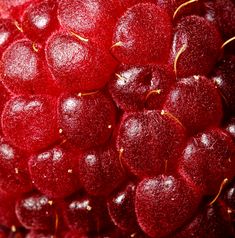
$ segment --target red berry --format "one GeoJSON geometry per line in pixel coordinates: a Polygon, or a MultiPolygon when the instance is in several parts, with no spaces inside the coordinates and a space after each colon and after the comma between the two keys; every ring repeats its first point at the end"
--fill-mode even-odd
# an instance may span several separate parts
{"type": "Polygon", "coordinates": [[[0,15],[3,15],[1,16],[15,19],[19,19],[21,14],[22,14],[23,10],[30,2],[31,1],[36,1],[34,0],[1,0],[0,5],[0,15]]]}
{"type": "Polygon", "coordinates": [[[107,209],[104,203],[99,199],[90,197],[85,195],[80,195],[78,194],[73,196],[66,199],[63,209],[65,220],[69,228],[77,233],[78,236],[74,237],[86,237],[93,234],[100,233],[105,229],[107,229],[111,225],[108,215],[107,209]]]}
{"type": "Polygon", "coordinates": [[[220,91],[222,97],[227,108],[228,113],[234,115],[235,115],[235,85],[234,81],[235,77],[235,56],[233,55],[232,55],[225,58],[221,61],[219,65],[214,71],[215,71],[213,76],[212,79],[218,87],[220,91]]]}
{"type": "Polygon", "coordinates": [[[4,0],[0,0],[0,193],[0,237],[17,238],[145,238],[149,237],[160,238],[229,238],[234,236],[230,231],[234,225],[233,192],[235,173],[235,143],[234,32],[234,0],[4,0]],[[17,222],[16,211],[22,223],[17,222]],[[44,198],[48,201],[43,205],[44,198]]]}
{"type": "Polygon", "coordinates": [[[14,228],[20,226],[20,224],[16,216],[15,211],[15,206],[16,198],[8,195],[0,191],[0,223],[3,227],[4,226],[11,228],[13,226],[14,228]]]}
{"type": "Polygon", "coordinates": [[[2,115],[2,126],[3,132],[6,138],[15,146],[31,152],[34,151],[45,148],[46,147],[58,139],[58,130],[56,118],[56,109],[55,105],[56,103],[55,99],[49,96],[39,95],[33,95],[29,96],[18,96],[11,99],[6,105],[2,115]]]}
{"type": "Polygon", "coordinates": [[[56,210],[54,206],[52,201],[46,196],[36,192],[32,192],[34,193],[27,194],[25,195],[17,201],[16,206],[16,213],[19,220],[24,227],[28,229],[43,230],[52,230],[55,228],[56,218],[56,210]]]}
{"type": "Polygon", "coordinates": [[[206,0],[203,1],[204,9],[204,13],[203,15],[206,20],[212,23],[218,28],[218,25],[215,18],[216,18],[215,14],[215,10],[214,1],[206,0]]]}
{"type": "Polygon", "coordinates": [[[60,22],[62,26],[74,32],[80,36],[84,38],[89,40],[89,44],[91,42],[95,42],[100,45],[110,46],[112,37],[113,28],[115,24],[117,13],[113,10],[117,7],[111,1],[107,0],[67,0],[65,1],[59,1],[59,5],[58,16],[60,22]]]}
{"type": "Polygon", "coordinates": [[[56,11],[57,11],[56,1],[50,0],[44,0],[34,3],[34,2],[25,9],[22,18],[22,26],[24,34],[25,34],[32,40],[36,42],[42,42],[48,38],[48,37],[56,27],[57,25],[56,11]]]}
{"type": "Polygon", "coordinates": [[[220,28],[220,30],[223,36],[228,39],[235,36],[235,4],[234,0],[215,0],[214,3],[215,10],[215,14],[216,20],[220,28]]]}
{"type": "Polygon", "coordinates": [[[172,33],[172,28],[169,16],[165,11],[158,7],[154,4],[148,3],[138,4],[127,10],[124,14],[118,21],[114,31],[113,44],[112,51],[113,53],[119,61],[128,64],[144,64],[156,62],[159,62],[163,63],[167,61],[170,48],[172,33]]]}
{"type": "Polygon", "coordinates": [[[180,169],[184,175],[188,176],[200,187],[204,190],[206,194],[217,194],[219,190],[220,186],[224,179],[232,179],[235,175],[235,146],[231,138],[225,132],[220,129],[210,129],[193,137],[188,143],[183,154],[183,156],[180,162],[180,169]]]}
{"type": "Polygon", "coordinates": [[[134,233],[139,230],[139,227],[137,223],[135,212],[135,206],[134,202],[135,198],[136,187],[134,183],[130,182],[124,188],[120,190],[109,198],[107,203],[110,216],[115,225],[119,227],[120,229],[125,231],[134,233]]]}
{"type": "Polygon", "coordinates": [[[200,76],[192,76],[194,77],[184,78],[178,81],[169,94],[165,103],[164,109],[173,115],[180,120],[190,133],[195,133],[203,130],[210,126],[216,126],[220,124],[222,117],[222,108],[221,99],[217,89],[213,83],[209,81],[206,77],[200,76]]]}
{"type": "Polygon", "coordinates": [[[9,100],[10,96],[8,92],[2,83],[0,81],[0,115],[1,115],[5,105],[8,100],[9,100]]]}
{"type": "Polygon", "coordinates": [[[173,17],[174,15],[174,19],[175,19],[182,16],[189,15],[193,15],[200,14],[202,11],[203,10],[202,1],[191,1],[191,2],[184,0],[157,0],[155,1],[158,6],[166,10],[169,14],[169,15],[173,17]],[[179,9],[178,8],[183,5],[181,4],[186,4],[185,6],[179,9]],[[188,4],[185,3],[189,2],[188,3],[188,4]],[[176,11],[177,9],[177,13],[176,11]]]}
{"type": "Polygon", "coordinates": [[[45,59],[38,53],[34,51],[32,42],[26,39],[21,39],[23,40],[16,41],[7,48],[2,57],[1,72],[2,79],[4,84],[8,89],[14,93],[19,94],[24,93],[22,94],[48,93],[53,94],[53,82],[48,73],[44,63],[45,59]],[[44,86],[47,85],[47,87],[44,86]]]}
{"type": "Polygon", "coordinates": [[[1,56],[5,49],[14,41],[21,36],[20,32],[18,31],[16,27],[11,20],[7,19],[0,19],[0,56],[1,56]]]}
{"type": "Polygon", "coordinates": [[[81,38],[77,35],[73,33],[70,34],[61,32],[57,32],[49,38],[45,51],[46,49],[46,55],[48,64],[58,83],[65,91],[70,91],[78,93],[81,91],[87,91],[96,90],[102,88],[107,82],[113,71],[115,66],[115,62],[111,55],[103,48],[81,38]]]}
{"type": "Polygon", "coordinates": [[[227,207],[227,213],[228,213],[230,217],[233,222],[235,221],[235,181],[232,181],[227,188],[224,193],[222,197],[221,197],[225,203],[227,207]]]}
{"type": "Polygon", "coordinates": [[[235,210],[235,199],[234,201],[235,195],[235,180],[233,180],[227,187],[225,191],[224,192],[223,197],[222,195],[223,200],[227,203],[228,207],[233,208],[231,209],[235,210]]]}
{"type": "Polygon", "coordinates": [[[79,160],[79,169],[80,179],[81,183],[89,194],[97,196],[104,196],[108,195],[123,181],[124,177],[124,172],[121,164],[119,158],[119,154],[116,149],[112,144],[104,148],[99,148],[87,151],[82,154],[79,160]]]}
{"type": "Polygon", "coordinates": [[[133,111],[140,110],[144,108],[151,109],[160,109],[172,85],[175,81],[173,71],[167,66],[152,65],[140,66],[133,66],[121,65],[115,75],[117,76],[112,78],[109,84],[109,90],[113,98],[118,106],[125,111],[133,111]]]}
{"type": "Polygon", "coordinates": [[[131,172],[139,176],[153,175],[157,175],[165,171],[167,164],[167,169],[173,170],[181,153],[182,152],[185,140],[185,131],[179,122],[174,118],[172,116],[159,111],[143,111],[145,112],[130,113],[126,113],[122,119],[118,134],[117,145],[120,152],[120,157],[121,159],[131,172]]]}
{"type": "Polygon", "coordinates": [[[79,184],[78,179],[79,179],[78,170],[78,151],[59,146],[57,146],[52,148],[31,157],[29,161],[29,167],[32,180],[34,184],[42,193],[47,195],[50,197],[64,197],[69,195],[74,192],[79,188],[79,184]]]}
{"type": "Polygon", "coordinates": [[[169,237],[172,238],[222,238],[220,237],[227,238],[233,238],[229,222],[228,215],[224,209],[223,207],[216,203],[211,206],[203,207],[189,223],[181,228],[177,233],[172,236],[169,237]]]}
{"type": "MultiPolygon", "coordinates": [[[[44,231],[37,231],[33,230],[31,231],[27,234],[26,238],[50,238],[54,237],[54,234],[50,232],[44,231]]],[[[59,236],[55,236],[57,237],[59,238],[59,236]]]]}
{"type": "Polygon", "coordinates": [[[225,128],[225,129],[230,135],[232,137],[235,143],[235,118],[234,117],[232,118],[231,119],[227,124],[225,128]]]}
{"type": "Polygon", "coordinates": [[[213,68],[217,60],[220,53],[220,48],[222,44],[221,38],[215,26],[203,18],[198,16],[188,16],[181,19],[177,24],[175,31],[171,56],[171,61],[175,63],[175,70],[178,77],[187,77],[193,75],[207,75],[213,68]]]}
{"type": "MultiPolygon", "coordinates": [[[[125,12],[127,9],[137,4],[142,3],[147,3],[152,2],[150,3],[155,3],[155,0],[117,0],[118,3],[120,8],[121,13],[125,12]]],[[[115,0],[114,1],[115,3],[115,0]]]]}
{"type": "Polygon", "coordinates": [[[181,178],[171,176],[161,175],[156,178],[148,178],[143,180],[137,187],[135,204],[136,206],[136,213],[138,221],[140,226],[149,236],[154,237],[164,237],[170,234],[185,223],[193,214],[196,210],[200,201],[200,195],[196,189],[190,184],[185,181],[181,178]]]}
{"type": "Polygon", "coordinates": [[[10,145],[1,135],[0,137],[0,189],[5,192],[9,194],[13,194],[17,195],[28,191],[31,190],[32,186],[27,166],[27,163],[28,155],[10,145]]]}
{"type": "Polygon", "coordinates": [[[65,95],[60,98],[58,111],[59,115],[59,125],[62,130],[64,135],[80,149],[83,150],[96,146],[103,144],[108,140],[110,136],[115,125],[116,115],[116,110],[114,105],[112,101],[106,96],[102,93],[97,92],[93,94],[79,94],[78,96],[74,95],[69,96],[65,95]]]}

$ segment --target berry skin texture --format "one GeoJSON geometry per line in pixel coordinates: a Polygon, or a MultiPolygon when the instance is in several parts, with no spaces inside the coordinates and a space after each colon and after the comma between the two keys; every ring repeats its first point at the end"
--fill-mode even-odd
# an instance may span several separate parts
{"type": "Polygon", "coordinates": [[[5,86],[12,92],[16,94],[26,94],[47,93],[51,92],[53,86],[53,82],[50,78],[45,65],[44,64],[44,60],[41,55],[34,51],[32,46],[32,42],[26,39],[21,39],[23,40],[16,41],[7,48],[2,57],[1,69],[2,79],[5,86]],[[47,87],[44,86],[47,85],[47,87]]]}
{"type": "Polygon", "coordinates": [[[211,23],[207,21],[202,17],[196,16],[188,16],[181,19],[177,24],[175,28],[175,32],[172,46],[173,44],[171,55],[171,62],[175,61],[180,51],[184,49],[178,58],[177,63],[177,73],[176,71],[178,77],[186,77],[194,75],[206,75],[211,72],[217,60],[220,53],[220,48],[222,44],[221,38],[219,33],[215,26],[211,23]]]}
{"type": "Polygon", "coordinates": [[[58,84],[63,90],[71,92],[88,91],[96,90],[104,87],[112,73],[116,65],[116,63],[109,52],[104,49],[104,48],[93,43],[80,38],[75,33],[55,32],[49,39],[45,50],[47,62],[51,71],[55,77],[55,79],[58,84]]]}
{"type": "Polygon", "coordinates": [[[0,191],[0,224],[9,228],[10,228],[14,225],[15,227],[19,227],[20,225],[15,213],[15,208],[16,198],[8,195],[0,191]]]}
{"type": "Polygon", "coordinates": [[[178,81],[169,94],[166,101],[163,109],[175,116],[186,128],[189,133],[193,134],[212,126],[218,126],[220,123],[223,115],[221,99],[218,91],[213,83],[209,81],[206,77],[202,76],[192,76],[194,77],[184,78],[178,81]]]}
{"type": "Polygon", "coordinates": [[[32,0],[2,0],[0,4],[0,15],[4,17],[2,18],[11,18],[16,19],[20,18],[19,16],[21,15],[23,10],[32,0]]]}
{"type": "Polygon", "coordinates": [[[36,155],[32,156],[29,161],[29,168],[32,180],[34,184],[42,193],[54,198],[63,197],[67,196],[76,191],[79,187],[78,162],[78,156],[79,152],[75,150],[70,150],[65,147],[60,146],[56,146],[41,153],[36,155]]]}
{"type": "Polygon", "coordinates": [[[113,145],[108,145],[107,147],[103,148],[89,150],[83,153],[78,161],[79,165],[79,176],[81,183],[87,192],[92,195],[97,196],[106,196],[110,194],[124,179],[124,172],[122,166],[119,159],[119,154],[116,149],[113,145]]]}
{"type": "Polygon", "coordinates": [[[232,181],[229,185],[227,189],[225,191],[222,197],[223,201],[224,201],[228,208],[227,212],[228,212],[230,216],[232,221],[234,222],[235,220],[235,181],[232,181]]]}
{"type": "MultiPolygon", "coordinates": [[[[202,2],[200,1],[194,1],[196,2],[192,2],[186,6],[180,9],[176,15],[177,16],[174,18],[180,19],[178,18],[184,16],[189,15],[196,15],[201,13],[202,9],[202,2]]],[[[168,14],[173,17],[174,13],[178,7],[182,4],[186,3],[188,1],[182,0],[176,0],[178,1],[172,0],[155,0],[155,3],[160,7],[163,9],[167,10],[168,14]]]]}
{"type": "Polygon", "coordinates": [[[185,131],[179,122],[171,116],[167,114],[163,114],[159,111],[143,111],[145,112],[125,113],[120,125],[117,140],[117,146],[120,153],[120,158],[130,171],[136,175],[141,177],[159,175],[157,174],[163,173],[167,166],[167,170],[174,170],[178,158],[183,149],[185,141],[185,131]]]}
{"type": "Polygon", "coordinates": [[[233,118],[235,117],[231,118],[231,120],[226,124],[225,129],[230,135],[233,139],[234,143],[235,141],[235,118],[233,118]]]}
{"type": "Polygon", "coordinates": [[[25,192],[32,190],[32,186],[27,166],[27,163],[28,155],[12,146],[1,136],[0,137],[0,190],[3,191],[8,194],[14,195],[18,195],[25,192]]]}
{"type": "MultiPolygon", "coordinates": [[[[1,115],[6,103],[10,98],[9,92],[8,92],[2,83],[0,81],[0,115],[1,115]]],[[[1,131],[1,127],[0,129],[1,131]]]]}
{"type": "Polygon", "coordinates": [[[218,67],[216,68],[214,73],[212,79],[218,87],[220,91],[222,97],[226,106],[226,107],[228,114],[235,115],[235,85],[234,81],[235,77],[235,56],[231,55],[223,59],[220,63],[218,67]]]}
{"type": "Polygon", "coordinates": [[[124,14],[118,21],[114,30],[113,43],[112,52],[117,59],[121,62],[127,64],[146,64],[150,63],[159,62],[163,63],[168,60],[168,56],[170,49],[171,40],[172,36],[172,28],[169,16],[165,11],[158,7],[154,4],[148,3],[141,3],[143,4],[138,4],[127,10],[124,14]]]}
{"type": "Polygon", "coordinates": [[[136,212],[137,218],[140,226],[146,234],[152,237],[164,237],[169,235],[186,222],[193,214],[196,210],[200,201],[200,195],[193,185],[188,183],[181,178],[171,176],[163,175],[158,176],[160,177],[152,178],[147,178],[141,181],[141,183],[137,186],[135,202],[136,212]]]}
{"type": "Polygon", "coordinates": [[[215,14],[216,20],[219,26],[221,32],[225,39],[229,39],[229,38],[234,36],[235,34],[235,2],[232,0],[215,0],[214,6],[215,8],[215,14]]]}
{"type": "Polygon", "coordinates": [[[47,230],[54,229],[55,223],[56,212],[55,208],[53,204],[48,197],[37,192],[32,192],[34,193],[27,194],[25,195],[16,202],[16,214],[19,220],[24,227],[28,229],[41,230],[47,230]]]}
{"type": "Polygon", "coordinates": [[[169,237],[172,238],[221,238],[221,237],[225,238],[229,238],[233,237],[231,230],[229,226],[229,218],[224,208],[224,207],[220,205],[222,204],[216,203],[211,206],[204,207],[201,209],[199,211],[189,224],[185,225],[181,230],[174,235],[169,237]]]}
{"type": "Polygon", "coordinates": [[[160,109],[171,87],[175,81],[173,71],[167,66],[155,65],[137,66],[133,66],[121,65],[114,76],[109,83],[109,90],[115,102],[122,110],[127,111],[134,111],[141,110],[145,108],[150,109],[160,109]]]}
{"type": "Polygon", "coordinates": [[[135,199],[136,185],[132,182],[130,182],[121,190],[117,193],[116,193],[108,199],[107,204],[110,216],[115,225],[119,227],[120,229],[125,231],[134,233],[139,230],[139,228],[136,217],[135,212],[135,203],[134,205],[135,199]]]}
{"type": "Polygon", "coordinates": [[[91,41],[100,45],[104,45],[106,48],[111,46],[112,33],[116,20],[115,4],[108,0],[68,0],[66,1],[59,1],[58,13],[58,17],[60,22],[62,26],[74,32],[80,36],[84,38],[89,40],[89,45],[91,41]]]}
{"type": "Polygon", "coordinates": [[[0,19],[0,56],[1,56],[5,49],[15,40],[20,37],[21,34],[20,33],[14,25],[11,20],[5,19],[0,19]]]}
{"type": "Polygon", "coordinates": [[[137,4],[142,3],[155,3],[155,0],[118,0],[118,5],[119,3],[120,10],[122,14],[129,8],[132,7],[137,4]]]}
{"type": "Polygon", "coordinates": [[[0,0],[0,238],[198,238],[235,238],[234,186],[235,180],[235,47],[234,15],[235,0],[0,0]]]}
{"type": "Polygon", "coordinates": [[[44,231],[37,231],[33,230],[31,231],[27,234],[26,238],[50,238],[54,236],[54,234],[50,232],[44,231]]]}
{"type": "Polygon", "coordinates": [[[18,96],[14,97],[6,104],[1,118],[2,128],[5,138],[15,146],[28,151],[33,152],[42,149],[46,147],[57,140],[59,136],[56,117],[56,103],[55,99],[49,96],[41,95],[32,95],[28,96],[24,95],[25,96],[18,96]]]}
{"type": "Polygon", "coordinates": [[[56,27],[57,25],[56,11],[57,9],[56,2],[52,0],[47,0],[43,1],[39,1],[28,6],[25,10],[22,17],[22,27],[24,32],[28,37],[30,39],[33,41],[38,42],[44,42],[56,27]]]}
{"type": "Polygon", "coordinates": [[[82,150],[85,150],[89,148],[104,144],[109,138],[115,125],[116,115],[116,110],[114,105],[110,98],[109,98],[102,93],[98,92],[97,93],[85,94],[70,96],[64,95],[60,97],[59,104],[58,115],[59,121],[59,125],[63,132],[66,138],[73,142],[75,146],[82,150]]]}
{"type": "Polygon", "coordinates": [[[199,187],[204,188],[204,193],[211,195],[219,193],[218,192],[221,184],[226,177],[229,180],[234,177],[235,173],[235,147],[234,143],[228,134],[224,131],[220,129],[216,128],[214,129],[210,129],[197,135],[190,140],[187,145],[185,149],[179,166],[180,170],[183,170],[183,175],[185,172],[187,177],[188,175],[199,187]]]}
{"type": "Polygon", "coordinates": [[[65,202],[63,206],[63,210],[64,218],[68,226],[72,231],[76,231],[77,237],[90,237],[89,234],[94,234],[98,231],[99,234],[104,230],[111,225],[108,215],[107,209],[104,203],[99,199],[90,197],[86,195],[80,194],[76,194],[71,197],[66,198],[65,202]]]}

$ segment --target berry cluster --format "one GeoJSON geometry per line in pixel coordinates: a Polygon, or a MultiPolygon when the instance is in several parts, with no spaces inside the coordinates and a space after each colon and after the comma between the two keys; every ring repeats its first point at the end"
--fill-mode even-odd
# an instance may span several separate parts
{"type": "Polygon", "coordinates": [[[33,0],[0,0],[0,113],[1,117],[0,138],[0,237],[55,238],[148,238],[234,238],[235,219],[235,2],[231,0],[33,0]]]}

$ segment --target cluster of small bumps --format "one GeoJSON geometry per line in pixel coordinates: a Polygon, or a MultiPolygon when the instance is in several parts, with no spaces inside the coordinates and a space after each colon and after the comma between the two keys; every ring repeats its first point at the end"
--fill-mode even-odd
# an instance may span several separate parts
{"type": "Polygon", "coordinates": [[[0,238],[147,238],[231,238],[235,235],[235,0],[41,0],[0,0],[0,112],[1,116],[0,139],[0,238]]]}

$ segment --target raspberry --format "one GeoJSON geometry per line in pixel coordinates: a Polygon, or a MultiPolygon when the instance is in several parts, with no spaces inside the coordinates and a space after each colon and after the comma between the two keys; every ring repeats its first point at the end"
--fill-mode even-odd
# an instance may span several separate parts
{"type": "Polygon", "coordinates": [[[86,237],[85,234],[94,234],[97,232],[101,232],[109,226],[110,224],[106,207],[104,203],[98,199],[95,199],[91,197],[80,194],[77,194],[71,197],[70,197],[65,200],[65,204],[63,206],[63,210],[65,219],[70,229],[76,231],[78,237],[86,237]]]}
{"type": "Polygon", "coordinates": [[[231,135],[234,141],[235,141],[235,118],[233,118],[235,117],[231,118],[231,120],[227,123],[226,128],[225,128],[227,132],[231,135]]]}
{"type": "Polygon", "coordinates": [[[173,117],[169,114],[165,114],[164,111],[143,111],[145,112],[125,113],[120,126],[117,141],[117,145],[120,152],[120,158],[133,173],[142,177],[163,173],[167,164],[167,169],[173,170],[182,151],[185,141],[185,132],[181,124],[173,117]]]}
{"type": "Polygon", "coordinates": [[[111,135],[113,129],[115,125],[115,114],[116,110],[114,105],[112,101],[105,95],[101,93],[97,92],[98,93],[71,95],[64,95],[60,98],[58,115],[59,117],[59,125],[64,135],[71,141],[80,149],[83,150],[96,146],[103,144],[108,140],[111,135]]]}
{"type": "Polygon", "coordinates": [[[37,238],[158,238],[234,238],[235,227],[234,198],[235,166],[235,61],[234,0],[42,0],[0,0],[0,193],[0,237],[37,238]]]}
{"type": "Polygon", "coordinates": [[[119,61],[128,64],[142,64],[158,62],[166,62],[170,48],[170,44],[172,35],[172,29],[169,17],[168,15],[154,4],[147,3],[145,4],[138,4],[127,10],[122,17],[118,21],[114,33],[112,51],[113,53],[119,61]]]}
{"type": "Polygon", "coordinates": [[[0,83],[0,114],[2,114],[2,112],[6,103],[10,98],[10,97],[9,93],[1,82],[0,83]]]}
{"type": "Polygon", "coordinates": [[[56,218],[56,211],[52,201],[50,201],[48,197],[39,193],[33,193],[27,194],[23,197],[18,200],[16,204],[16,213],[19,220],[23,226],[29,229],[42,230],[47,230],[54,229],[55,222],[56,218]]]}
{"type": "Polygon", "coordinates": [[[50,237],[54,236],[54,234],[49,232],[41,231],[35,231],[34,230],[30,231],[27,235],[26,238],[52,238],[50,237]]]}
{"type": "Polygon", "coordinates": [[[99,89],[103,87],[107,82],[113,71],[115,66],[115,62],[111,55],[106,52],[103,47],[99,46],[99,48],[96,44],[88,42],[77,35],[75,33],[57,32],[50,37],[47,43],[46,50],[46,56],[48,64],[57,82],[64,90],[72,92],[83,91],[90,91],[99,89]]]}
{"type": "Polygon", "coordinates": [[[50,149],[40,153],[31,157],[29,161],[29,168],[32,180],[37,188],[43,193],[51,197],[64,197],[69,195],[74,192],[79,188],[78,175],[78,167],[77,163],[78,153],[76,150],[68,150],[68,148],[60,146],[57,146],[50,149]]]}
{"type": "Polygon", "coordinates": [[[211,206],[205,207],[203,207],[193,219],[190,223],[185,226],[178,232],[172,236],[170,237],[174,238],[178,238],[199,237],[209,237],[218,238],[223,237],[227,238],[232,237],[232,232],[230,227],[229,226],[229,219],[228,215],[224,209],[222,205],[216,203],[211,206]]]}
{"type": "Polygon", "coordinates": [[[154,3],[154,0],[119,0],[116,2],[118,2],[120,9],[120,10],[123,15],[123,11],[124,12],[129,8],[139,3],[146,3],[150,2],[154,3]]]}
{"type": "Polygon", "coordinates": [[[20,33],[12,22],[11,20],[5,19],[0,19],[0,52],[0,56],[1,56],[5,49],[13,42],[18,38],[20,38],[21,34],[20,33]]]}
{"type": "Polygon", "coordinates": [[[27,37],[33,41],[38,42],[44,42],[53,31],[57,25],[57,20],[56,16],[57,4],[52,0],[49,0],[45,1],[40,1],[30,5],[25,9],[22,18],[22,28],[27,37]]]}
{"type": "Polygon", "coordinates": [[[212,80],[213,80],[220,90],[222,97],[227,108],[228,113],[231,114],[235,114],[235,97],[234,93],[235,89],[235,83],[233,82],[235,77],[235,56],[231,55],[223,59],[215,70],[212,80]]]}
{"type": "Polygon", "coordinates": [[[166,97],[169,92],[169,90],[174,83],[174,75],[171,69],[167,66],[152,65],[140,66],[130,66],[122,65],[116,73],[115,77],[112,78],[109,83],[109,90],[113,98],[116,103],[122,110],[127,111],[133,111],[140,110],[144,108],[151,109],[160,109],[165,100],[166,97]]]}
{"type": "Polygon", "coordinates": [[[119,159],[119,155],[113,145],[109,145],[109,146],[95,150],[89,150],[82,154],[79,160],[79,172],[81,184],[83,185],[87,192],[91,194],[91,195],[102,196],[108,195],[121,183],[124,178],[123,169],[119,159]]]}
{"type": "Polygon", "coordinates": [[[17,147],[24,149],[30,152],[39,150],[45,147],[54,142],[58,139],[58,130],[56,118],[56,103],[55,99],[49,96],[41,95],[32,95],[28,96],[24,95],[25,96],[17,96],[12,98],[5,106],[2,116],[2,126],[3,132],[7,139],[17,147]]]}
{"type": "Polygon", "coordinates": [[[198,16],[188,16],[180,19],[175,28],[175,32],[173,42],[173,46],[171,54],[171,61],[174,61],[178,64],[174,66],[178,77],[187,77],[193,75],[207,75],[213,68],[219,56],[220,52],[220,48],[222,44],[220,35],[218,31],[214,25],[207,21],[203,18],[198,16]],[[174,60],[178,58],[177,62],[174,60]]]}
{"type": "Polygon", "coordinates": [[[232,181],[224,193],[222,197],[222,198],[225,203],[226,206],[227,204],[227,212],[233,222],[235,221],[235,181],[232,181]]]}
{"type": "Polygon", "coordinates": [[[15,19],[19,19],[22,14],[22,13],[24,9],[32,0],[2,0],[0,6],[0,14],[4,17],[12,18],[15,19]]]}
{"type": "MultiPolygon", "coordinates": [[[[112,1],[106,0],[67,0],[65,1],[59,1],[58,17],[60,22],[62,26],[76,33],[80,36],[92,42],[96,42],[100,45],[111,46],[112,32],[116,21],[116,17],[115,6],[112,1]]],[[[92,63],[96,63],[95,61],[92,63]]]]}
{"type": "Polygon", "coordinates": [[[210,129],[206,131],[197,135],[190,140],[187,145],[184,151],[182,158],[180,162],[180,167],[185,172],[186,170],[187,175],[198,184],[198,186],[205,189],[205,193],[210,194],[215,194],[218,192],[220,185],[224,179],[230,179],[233,177],[235,168],[235,147],[233,142],[229,135],[223,131],[219,129],[210,129]]]}
{"type": "Polygon", "coordinates": [[[166,10],[169,14],[171,17],[172,15],[175,20],[177,16],[178,17],[188,15],[199,15],[202,13],[203,9],[203,5],[202,2],[204,1],[194,1],[176,0],[178,1],[172,0],[156,0],[157,5],[162,8],[166,10]],[[182,7],[183,6],[185,7],[182,7]]]}
{"type": "Polygon", "coordinates": [[[175,86],[169,94],[164,106],[165,110],[173,115],[178,118],[187,129],[188,132],[195,133],[199,131],[203,130],[211,126],[216,126],[220,124],[222,117],[222,111],[221,98],[214,84],[212,83],[206,78],[202,76],[192,76],[194,77],[184,78],[178,81],[175,86]]]}
{"type": "Polygon", "coordinates": [[[53,83],[52,79],[48,78],[45,67],[44,62],[45,60],[38,53],[33,50],[32,43],[31,41],[23,39],[15,42],[5,51],[2,57],[2,76],[3,82],[8,89],[14,93],[19,94],[26,94],[49,93],[53,92],[53,83]],[[44,86],[47,85],[47,87],[44,86]]]}
{"type": "Polygon", "coordinates": [[[14,195],[23,193],[31,190],[32,186],[27,166],[27,163],[28,155],[21,151],[16,148],[12,147],[1,135],[0,138],[0,189],[8,194],[10,194],[14,195]]]}
{"type": "Polygon", "coordinates": [[[107,206],[108,204],[109,213],[115,225],[116,225],[121,229],[128,232],[132,232],[134,233],[139,230],[135,213],[135,207],[134,202],[136,189],[136,185],[134,183],[130,182],[120,191],[108,199],[107,206]]]}
{"type": "Polygon", "coordinates": [[[215,14],[216,20],[219,26],[221,32],[224,37],[228,39],[229,38],[234,36],[235,32],[235,14],[234,16],[235,8],[234,1],[232,0],[216,0],[214,4],[215,8],[215,14]]]}
{"type": "Polygon", "coordinates": [[[185,223],[193,214],[196,210],[198,206],[200,200],[200,196],[197,190],[181,178],[171,176],[161,175],[156,178],[148,178],[143,180],[137,187],[135,203],[136,209],[137,218],[140,226],[149,236],[154,237],[158,236],[163,237],[168,235],[174,231],[179,227],[185,223]]]}
{"type": "Polygon", "coordinates": [[[0,220],[1,226],[5,226],[11,228],[12,226],[17,227],[21,226],[20,225],[15,213],[15,208],[16,198],[8,195],[2,192],[0,194],[0,220]]]}

